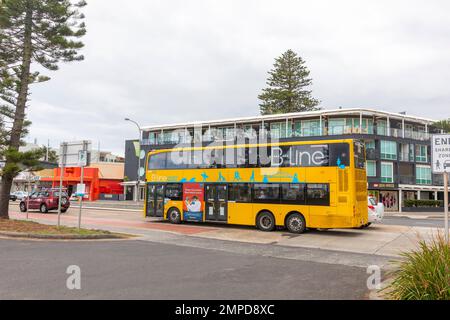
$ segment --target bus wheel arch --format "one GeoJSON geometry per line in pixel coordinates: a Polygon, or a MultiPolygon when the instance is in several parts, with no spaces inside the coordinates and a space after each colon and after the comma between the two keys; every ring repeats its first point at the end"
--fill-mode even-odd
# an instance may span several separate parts
{"type": "Polygon", "coordinates": [[[276,223],[274,214],[271,211],[267,210],[261,210],[256,216],[255,222],[258,229],[262,231],[273,231],[276,227],[276,223]]]}
{"type": "Polygon", "coordinates": [[[289,232],[294,233],[300,234],[306,231],[306,220],[303,214],[297,211],[291,211],[286,215],[285,222],[285,226],[288,230],[289,232]]]}
{"type": "Polygon", "coordinates": [[[180,210],[176,207],[170,207],[167,212],[167,218],[171,223],[176,224],[180,224],[181,222],[181,215],[180,210]]]}

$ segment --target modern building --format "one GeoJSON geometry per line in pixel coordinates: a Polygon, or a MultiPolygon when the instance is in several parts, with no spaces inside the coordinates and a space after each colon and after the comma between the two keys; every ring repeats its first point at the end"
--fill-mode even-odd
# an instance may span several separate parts
{"type": "Polygon", "coordinates": [[[124,188],[124,200],[133,200],[143,201],[145,197],[145,186],[144,175],[141,175],[140,177],[139,188],[138,185],[138,161],[142,168],[145,166],[145,160],[138,158],[140,149],[144,150],[144,154],[149,151],[151,146],[139,146],[139,140],[126,140],[125,143],[125,157],[124,176],[124,180],[122,184],[124,188]]]}
{"type": "MultiPolygon", "coordinates": [[[[304,140],[319,140],[325,138],[352,138],[364,140],[366,145],[366,163],[369,192],[385,204],[387,210],[394,211],[401,210],[404,199],[443,199],[443,184],[442,177],[432,174],[430,162],[430,135],[441,131],[432,126],[435,120],[411,115],[363,108],[340,109],[249,117],[210,121],[148,126],[142,128],[141,148],[147,152],[151,150],[195,143],[207,144],[213,141],[235,140],[237,134],[253,130],[270,138],[276,138],[281,141],[304,140]]],[[[137,167],[136,141],[126,141],[126,166],[129,186],[136,185],[137,167]]],[[[141,199],[144,193],[143,188],[139,193],[141,199]]]]}

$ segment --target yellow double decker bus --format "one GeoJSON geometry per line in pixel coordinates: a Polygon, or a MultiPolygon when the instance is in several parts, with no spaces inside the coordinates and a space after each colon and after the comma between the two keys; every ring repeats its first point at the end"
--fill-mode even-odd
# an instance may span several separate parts
{"type": "Polygon", "coordinates": [[[271,231],[278,227],[285,227],[292,233],[302,233],[308,228],[351,228],[363,226],[368,223],[367,194],[367,185],[364,144],[360,140],[345,139],[335,140],[298,141],[254,144],[217,145],[197,147],[185,147],[150,151],[147,155],[145,217],[160,217],[174,223],[180,223],[184,221],[219,222],[240,225],[256,226],[262,231],[271,231]]]}

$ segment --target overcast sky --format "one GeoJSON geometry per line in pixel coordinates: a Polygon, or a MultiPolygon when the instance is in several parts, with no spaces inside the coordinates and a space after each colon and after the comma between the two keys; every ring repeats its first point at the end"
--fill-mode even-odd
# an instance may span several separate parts
{"type": "Polygon", "coordinates": [[[84,62],[62,65],[59,72],[51,73],[52,81],[33,86],[29,117],[33,122],[28,140],[44,144],[49,138],[51,146],[58,146],[61,140],[92,139],[95,146],[101,141],[101,149],[123,155],[125,139],[137,138],[137,128],[122,119],[129,117],[144,125],[258,115],[259,111],[257,96],[265,85],[267,74],[277,56],[288,49],[294,50],[305,60],[313,79],[313,95],[322,101],[321,106],[327,109],[341,107],[366,107],[395,112],[406,111],[410,114],[440,119],[450,117],[450,19],[450,1],[337,1],[229,0],[213,1],[135,0],[126,2],[117,0],[88,0],[88,6],[84,8],[88,32],[85,38],[84,62]]]}

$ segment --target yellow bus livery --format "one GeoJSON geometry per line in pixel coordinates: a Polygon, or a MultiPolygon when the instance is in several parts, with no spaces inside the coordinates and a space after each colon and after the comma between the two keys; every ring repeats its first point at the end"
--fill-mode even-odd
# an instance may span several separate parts
{"type": "Polygon", "coordinates": [[[221,222],[238,225],[256,226],[262,231],[271,231],[278,227],[285,227],[292,233],[302,233],[308,228],[351,228],[363,226],[368,223],[367,196],[367,185],[364,144],[360,140],[342,139],[286,142],[188,147],[155,150],[148,153],[146,164],[146,197],[144,211],[145,217],[160,217],[173,223],[180,223],[184,221],[221,222]]]}

